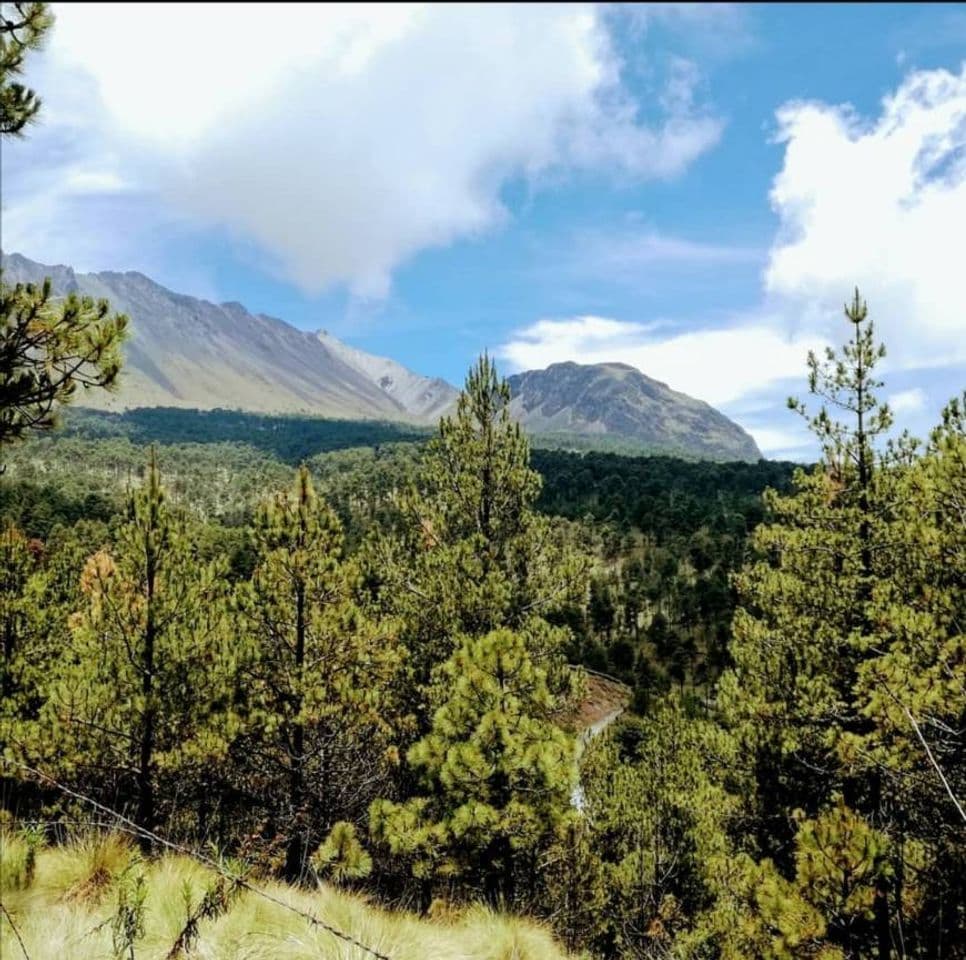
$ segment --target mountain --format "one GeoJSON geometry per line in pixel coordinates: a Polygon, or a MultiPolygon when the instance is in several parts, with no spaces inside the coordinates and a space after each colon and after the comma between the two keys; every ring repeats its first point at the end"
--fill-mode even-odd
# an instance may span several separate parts
{"type": "Polygon", "coordinates": [[[741,427],[704,402],[670,389],[666,384],[651,379],[633,367],[619,362],[585,365],[566,362],[508,377],[512,397],[511,412],[532,434],[567,445],[577,438],[604,441],[599,445],[613,447],[638,446],[643,449],[720,460],[757,460],[762,457],[753,438],[741,427]]]}
{"type": "MultiPolygon", "coordinates": [[[[128,314],[132,320],[121,387],[116,395],[94,390],[82,396],[82,404],[107,409],[168,406],[204,409],[224,408],[266,413],[298,413],[335,418],[431,424],[453,408],[458,391],[446,381],[417,374],[389,358],[375,356],[345,344],[325,331],[305,332],[266,314],[252,314],[237,302],[217,304],[170,291],[138,272],[78,273],[68,266],[45,266],[14,253],[1,257],[5,282],[39,282],[50,275],[55,295],[77,293],[110,300],[113,308],[128,314]]],[[[742,428],[705,403],[678,392],[622,363],[581,365],[570,362],[511,376],[512,412],[539,444],[633,452],[660,452],[710,459],[758,460],[761,456],[754,441],[742,428]]]]}
{"type": "Polygon", "coordinates": [[[125,347],[126,362],[119,392],[114,395],[95,390],[84,395],[83,404],[117,410],[134,407],[169,406],[204,409],[237,408],[260,412],[306,413],[331,417],[429,422],[435,419],[434,399],[445,396],[439,381],[424,378],[396,364],[379,375],[392,381],[392,390],[364,371],[362,362],[351,355],[367,356],[330,337],[321,338],[268,315],[249,313],[239,302],[217,304],[172,292],[137,272],[76,273],[71,267],[42,265],[15,253],[1,258],[6,282],[38,282],[50,275],[55,295],[77,293],[110,300],[112,307],[131,316],[131,335],[125,347]]]}
{"type": "Polygon", "coordinates": [[[323,330],[316,335],[330,352],[367,379],[375,383],[387,394],[413,415],[428,422],[434,422],[454,404],[460,392],[442,378],[429,378],[415,373],[393,360],[367,353],[344,343],[323,330]]]}

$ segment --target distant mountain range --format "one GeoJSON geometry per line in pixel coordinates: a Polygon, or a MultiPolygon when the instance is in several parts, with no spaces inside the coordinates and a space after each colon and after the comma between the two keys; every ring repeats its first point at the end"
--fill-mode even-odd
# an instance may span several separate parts
{"type": "MultiPolygon", "coordinates": [[[[126,362],[120,391],[115,396],[93,390],[81,398],[86,405],[118,410],[131,407],[166,406],[206,409],[220,407],[265,412],[308,413],[331,417],[420,421],[424,419],[362,368],[349,347],[264,314],[251,314],[238,302],[217,304],[172,292],[138,272],[81,274],[66,266],[45,266],[16,254],[2,257],[5,282],[38,282],[50,275],[55,294],[78,293],[109,300],[113,308],[131,317],[131,336],[125,347],[126,362]]],[[[418,407],[423,403],[419,391],[408,382],[403,394],[418,407]]],[[[434,381],[421,377],[430,391],[434,381]]]]}
{"type": "MultiPolygon", "coordinates": [[[[238,302],[217,304],[170,291],[139,272],[79,274],[67,266],[47,266],[15,253],[1,257],[5,283],[39,282],[49,275],[56,295],[74,293],[108,299],[114,309],[128,314],[132,320],[121,389],[114,395],[92,390],[81,398],[85,405],[106,409],[167,406],[204,409],[223,408],[272,413],[298,413],[337,418],[385,420],[429,425],[452,408],[459,391],[442,379],[422,376],[394,361],[353,348],[324,331],[307,332],[266,314],[251,314],[238,302]]],[[[510,377],[513,413],[530,433],[557,444],[662,451],[712,459],[756,460],[761,456],[751,435],[709,405],[677,392],[628,365],[564,363],[510,377]]]]}

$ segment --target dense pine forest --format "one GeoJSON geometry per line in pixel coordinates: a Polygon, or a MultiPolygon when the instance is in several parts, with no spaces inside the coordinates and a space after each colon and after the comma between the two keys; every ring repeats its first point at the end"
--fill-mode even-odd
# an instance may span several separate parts
{"type": "MultiPolygon", "coordinates": [[[[640,703],[673,684],[703,687],[725,661],[734,599],[729,580],[747,554],[747,537],[764,515],[761,494],[766,488],[787,489],[795,466],[787,462],[720,463],[536,449],[530,463],[542,481],[532,508],[554,519],[558,531],[594,559],[588,570],[589,600],[585,608],[561,612],[574,636],[568,650],[572,661],[611,674],[632,687],[640,703]]],[[[304,462],[321,494],[339,517],[348,552],[358,551],[375,525],[392,521],[394,494],[418,478],[426,443],[404,441],[406,430],[390,424],[173,410],[136,410],[119,416],[72,409],[60,430],[10,451],[6,481],[0,489],[0,516],[29,537],[56,543],[62,529],[85,519],[106,524],[124,509],[125,497],[143,482],[153,446],[169,498],[201,520],[195,537],[202,550],[225,550],[231,577],[250,575],[253,555],[248,529],[260,499],[290,486],[293,467],[304,462]]]]}
{"type": "MultiPolygon", "coordinates": [[[[535,449],[510,412],[510,388],[486,353],[471,367],[455,409],[430,431],[385,423],[162,408],[104,415],[80,408],[82,392],[116,387],[130,321],[104,301],[52,294],[50,284],[0,284],[0,948],[4,960],[363,958],[382,960],[964,960],[966,943],[966,394],[952,398],[924,440],[896,430],[878,375],[885,353],[858,290],[846,306],[841,350],[807,356],[807,399],[788,402],[812,431],[818,463],[717,463],[594,451],[535,449]]],[[[46,4],[18,3],[0,22],[0,135],[19,136],[40,111],[39,97],[21,82],[24,61],[52,24],[46,4]]]]}
{"type": "MultiPolygon", "coordinates": [[[[159,839],[235,859],[247,876],[339,885],[418,912],[477,900],[549,923],[566,948],[595,956],[852,957],[905,955],[961,957],[963,829],[963,574],[964,406],[954,399],[927,444],[885,438],[892,416],[876,399],[874,333],[857,300],[850,312],[855,336],[838,361],[813,362],[812,383],[850,418],[839,423],[828,404],[809,420],[825,451],[818,466],[720,464],[531,450],[508,412],[508,389],[486,357],[470,372],[458,409],[427,442],[329,449],[294,466],[255,445],[236,442],[156,442],[100,429],[92,416],[8,449],[2,486],[5,870],[14,904],[45,848],[123,815],[143,853],[159,852],[159,839]],[[575,717],[595,675],[584,666],[626,682],[628,709],[618,722],[588,740],[575,717]]],[[[114,910],[130,909],[127,880],[118,880],[114,910]]]]}

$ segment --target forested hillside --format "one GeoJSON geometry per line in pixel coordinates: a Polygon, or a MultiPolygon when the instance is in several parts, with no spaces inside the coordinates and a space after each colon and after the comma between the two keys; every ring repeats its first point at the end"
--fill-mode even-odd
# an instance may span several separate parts
{"type": "MultiPolygon", "coordinates": [[[[885,957],[900,925],[908,956],[961,957],[963,829],[963,603],[966,443],[963,401],[953,401],[928,444],[882,442],[892,417],[875,399],[873,332],[856,304],[855,337],[842,368],[814,363],[814,382],[847,411],[861,384],[861,422],[837,424],[821,411],[810,420],[825,451],[819,466],[724,464],[531,450],[509,413],[509,390],[486,358],[471,371],[457,411],[430,440],[331,450],[333,436],[305,437],[324,449],[295,468],[278,454],[304,451],[247,429],[251,442],[183,442],[181,432],[78,418],[64,431],[8,448],[2,486],[3,722],[7,849],[29,851],[91,819],[88,801],[127,817],[146,852],[163,837],[194,849],[209,843],[257,877],[341,885],[420,910],[478,900],[545,919],[567,947],[600,956],[885,957]],[[587,692],[579,664],[615,675],[632,687],[631,712],[580,752],[571,721],[587,692]]],[[[121,917],[132,895],[120,875],[109,883],[121,917]]],[[[216,897],[203,915],[216,925],[230,903],[216,897]]],[[[27,865],[16,884],[32,887],[27,865]]]]}
{"type": "MultiPolygon", "coordinates": [[[[729,579],[745,557],[747,536],[764,516],[761,495],[766,488],[787,489],[795,465],[768,461],[725,463],[591,453],[579,454],[537,449],[530,460],[543,482],[534,507],[554,519],[559,531],[593,556],[589,609],[567,613],[574,638],[569,650],[572,659],[620,677],[644,698],[672,683],[703,686],[725,661],[733,602],[729,579]]],[[[416,478],[426,443],[409,441],[406,429],[392,424],[258,416],[239,412],[145,409],[115,415],[75,409],[66,416],[63,430],[13,450],[9,458],[8,481],[0,490],[0,515],[32,537],[47,539],[55,527],[85,518],[107,522],[122,509],[126,493],[141,484],[153,443],[169,496],[206,522],[204,539],[231,549],[231,570],[245,574],[251,556],[244,529],[261,496],[289,486],[292,465],[303,461],[343,524],[348,548],[355,551],[375,525],[390,521],[393,495],[416,478]]]]}

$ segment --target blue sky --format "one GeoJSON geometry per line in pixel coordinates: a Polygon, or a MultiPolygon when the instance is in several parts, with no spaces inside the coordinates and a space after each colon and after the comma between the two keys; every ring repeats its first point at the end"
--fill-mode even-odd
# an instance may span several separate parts
{"type": "Polygon", "coordinates": [[[813,452],[783,398],[804,391],[804,353],[846,335],[840,306],[858,282],[889,348],[885,395],[894,399],[900,423],[923,435],[966,378],[966,7],[949,5],[543,6],[336,8],[298,4],[273,15],[288,30],[267,38],[261,18],[229,19],[223,8],[198,6],[189,34],[159,7],[73,4],[59,8],[56,32],[28,75],[46,99],[44,119],[25,140],[3,147],[3,246],[42,261],[69,263],[80,269],[139,269],[174,289],[216,300],[235,300],[308,329],[325,328],[353,344],[458,384],[481,348],[495,353],[506,372],[564,360],[622,360],[725,411],[753,432],[767,455],[800,458],[813,452]]]}

